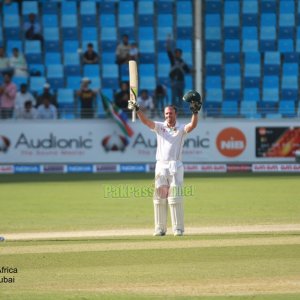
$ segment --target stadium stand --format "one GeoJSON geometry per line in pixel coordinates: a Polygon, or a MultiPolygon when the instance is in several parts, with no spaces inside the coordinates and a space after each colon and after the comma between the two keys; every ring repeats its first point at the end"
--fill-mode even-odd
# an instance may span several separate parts
{"type": "MultiPolygon", "coordinates": [[[[93,86],[101,88],[112,97],[119,86],[119,80],[128,80],[128,67],[122,67],[119,74],[115,61],[114,52],[122,34],[127,33],[131,41],[137,42],[140,53],[139,63],[144,71],[140,73],[140,88],[147,88],[151,93],[158,84],[165,84],[170,95],[169,69],[170,65],[166,52],[166,38],[173,38],[174,47],[182,48],[184,60],[193,67],[195,54],[194,49],[194,13],[194,0],[115,0],[59,1],[41,0],[39,1],[23,1],[20,5],[13,1],[8,6],[1,0],[0,5],[1,16],[0,21],[0,43],[5,47],[8,57],[16,46],[26,57],[30,74],[29,79],[13,78],[18,85],[24,81],[28,82],[33,92],[37,92],[43,82],[50,82],[54,92],[63,89],[69,89],[74,92],[80,85],[80,78],[88,76],[93,78],[93,86]],[[26,40],[22,28],[30,13],[35,13],[42,27],[44,42],[26,40]],[[93,43],[95,51],[99,52],[100,62],[95,68],[86,68],[82,65],[81,56],[88,43],[93,43]]],[[[299,85],[298,81],[300,42],[300,1],[292,0],[281,1],[277,0],[202,0],[202,7],[203,67],[201,71],[203,80],[204,115],[208,117],[235,117],[252,118],[281,116],[282,118],[299,116],[299,85]]],[[[186,89],[195,88],[194,76],[188,75],[186,79],[186,89]]],[[[99,115],[105,115],[100,105],[98,109],[99,115]]]]}
{"type": "Polygon", "coordinates": [[[295,117],[299,106],[298,93],[298,77],[300,42],[299,18],[300,6],[299,1],[289,0],[282,1],[274,0],[244,0],[240,1],[236,0],[221,1],[217,0],[205,0],[203,4],[203,23],[204,43],[203,54],[205,68],[203,74],[205,106],[205,116],[221,117],[236,116],[247,118],[256,118],[295,117]]]}

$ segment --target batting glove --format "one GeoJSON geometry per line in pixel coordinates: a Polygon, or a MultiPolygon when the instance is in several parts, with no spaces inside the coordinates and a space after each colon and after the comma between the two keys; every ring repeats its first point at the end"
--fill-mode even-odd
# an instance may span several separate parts
{"type": "Polygon", "coordinates": [[[131,110],[135,110],[136,112],[139,111],[139,106],[135,101],[131,100],[129,100],[128,103],[128,109],[131,110]]]}
{"type": "Polygon", "coordinates": [[[193,114],[197,114],[201,109],[202,105],[202,103],[194,101],[193,100],[190,104],[190,110],[191,110],[193,114]]]}

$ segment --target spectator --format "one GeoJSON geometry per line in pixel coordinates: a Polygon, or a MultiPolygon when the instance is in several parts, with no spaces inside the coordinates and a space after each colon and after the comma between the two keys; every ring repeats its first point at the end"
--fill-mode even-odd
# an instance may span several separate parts
{"type": "Polygon", "coordinates": [[[12,118],[15,104],[15,100],[17,91],[17,86],[11,81],[11,77],[13,77],[9,74],[7,73],[5,74],[4,75],[4,83],[0,88],[0,107],[1,113],[0,115],[2,119],[12,118]]]}
{"type": "Polygon", "coordinates": [[[137,43],[135,42],[133,42],[130,44],[129,59],[132,60],[138,61],[139,51],[138,46],[137,48],[137,43]]]}
{"type": "Polygon", "coordinates": [[[121,82],[120,86],[120,90],[115,94],[115,104],[124,111],[128,113],[132,112],[128,109],[128,101],[130,97],[129,90],[129,86],[128,82],[121,82]]]}
{"type": "Polygon", "coordinates": [[[49,83],[45,83],[43,87],[43,91],[39,96],[38,94],[37,101],[37,106],[41,105],[43,103],[43,99],[46,95],[50,100],[50,103],[56,107],[57,109],[58,107],[58,105],[56,95],[50,91],[50,85],[49,83]]]}
{"type": "Polygon", "coordinates": [[[95,51],[92,43],[88,43],[87,48],[83,56],[83,63],[86,64],[97,64],[99,61],[99,57],[97,52],[95,51]]]}
{"type": "Polygon", "coordinates": [[[57,110],[55,106],[50,103],[50,98],[46,96],[43,99],[43,104],[39,105],[37,109],[37,118],[40,119],[57,119],[57,110]]]}
{"type": "Polygon", "coordinates": [[[14,76],[25,77],[29,76],[28,75],[27,68],[27,63],[25,58],[23,54],[19,53],[19,49],[17,48],[13,48],[13,53],[10,59],[10,67],[12,67],[14,71],[14,76]]]}
{"type": "Polygon", "coordinates": [[[0,71],[2,74],[5,73],[9,73],[9,71],[12,75],[13,73],[13,69],[11,68],[10,67],[9,59],[5,56],[5,51],[3,47],[0,47],[0,71]]]}
{"type": "Polygon", "coordinates": [[[122,37],[122,42],[119,43],[116,49],[116,62],[119,66],[120,65],[128,63],[129,59],[129,54],[131,46],[130,46],[129,42],[129,38],[127,34],[124,34],[122,37]]]}
{"type": "Polygon", "coordinates": [[[24,105],[26,101],[31,101],[34,106],[36,105],[36,100],[32,94],[27,90],[27,84],[21,84],[19,93],[18,91],[16,95],[15,106],[15,113],[18,113],[19,110],[23,110],[24,109],[24,105]]]}
{"type": "Polygon", "coordinates": [[[155,109],[159,116],[163,113],[164,108],[167,103],[168,98],[167,91],[166,87],[163,85],[157,85],[155,90],[154,93],[154,103],[155,109]]]}
{"type": "Polygon", "coordinates": [[[148,90],[147,89],[143,89],[142,91],[141,89],[141,93],[137,100],[138,105],[139,105],[142,112],[147,114],[148,116],[152,115],[154,108],[153,99],[149,94],[148,90]]]}
{"type": "Polygon", "coordinates": [[[184,94],[185,82],[184,83],[186,73],[190,73],[190,69],[188,65],[186,64],[182,58],[182,50],[178,48],[173,52],[172,53],[171,46],[171,41],[172,40],[168,39],[167,44],[167,53],[170,61],[171,67],[171,69],[169,75],[171,81],[172,103],[174,105],[178,107],[178,109],[181,108],[181,101],[184,94]]]}
{"type": "Polygon", "coordinates": [[[76,93],[80,100],[81,108],[81,118],[85,119],[89,119],[94,117],[95,109],[94,109],[96,97],[96,92],[92,90],[89,86],[91,82],[90,78],[84,77],[81,81],[81,86],[80,88],[76,93]]]}
{"type": "Polygon", "coordinates": [[[34,13],[30,13],[28,17],[28,21],[24,23],[25,38],[29,40],[40,40],[43,45],[43,37],[41,33],[41,27],[39,23],[36,19],[36,15],[34,13]]]}
{"type": "Polygon", "coordinates": [[[15,117],[18,119],[36,119],[37,117],[37,111],[33,106],[33,104],[31,100],[28,100],[24,102],[24,106],[21,109],[17,111],[15,117]]]}

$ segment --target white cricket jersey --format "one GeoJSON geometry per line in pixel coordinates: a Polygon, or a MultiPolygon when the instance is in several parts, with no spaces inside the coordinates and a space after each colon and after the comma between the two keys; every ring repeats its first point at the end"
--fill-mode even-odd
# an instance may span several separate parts
{"type": "Polygon", "coordinates": [[[188,133],[184,130],[185,125],[181,125],[176,122],[175,128],[169,128],[166,122],[155,122],[155,127],[152,131],[156,132],[157,138],[157,144],[156,161],[182,161],[182,151],[185,137],[188,133]]]}

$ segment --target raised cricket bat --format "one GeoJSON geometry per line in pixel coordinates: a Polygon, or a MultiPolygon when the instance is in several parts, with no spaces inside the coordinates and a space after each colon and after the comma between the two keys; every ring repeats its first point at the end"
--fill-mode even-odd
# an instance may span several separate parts
{"type": "MultiPolygon", "coordinates": [[[[137,101],[138,91],[138,76],[137,65],[136,61],[132,60],[130,60],[129,63],[129,72],[130,90],[130,100],[135,102],[137,101]]],[[[134,109],[132,112],[132,122],[135,122],[136,118],[136,112],[134,109]]]]}

